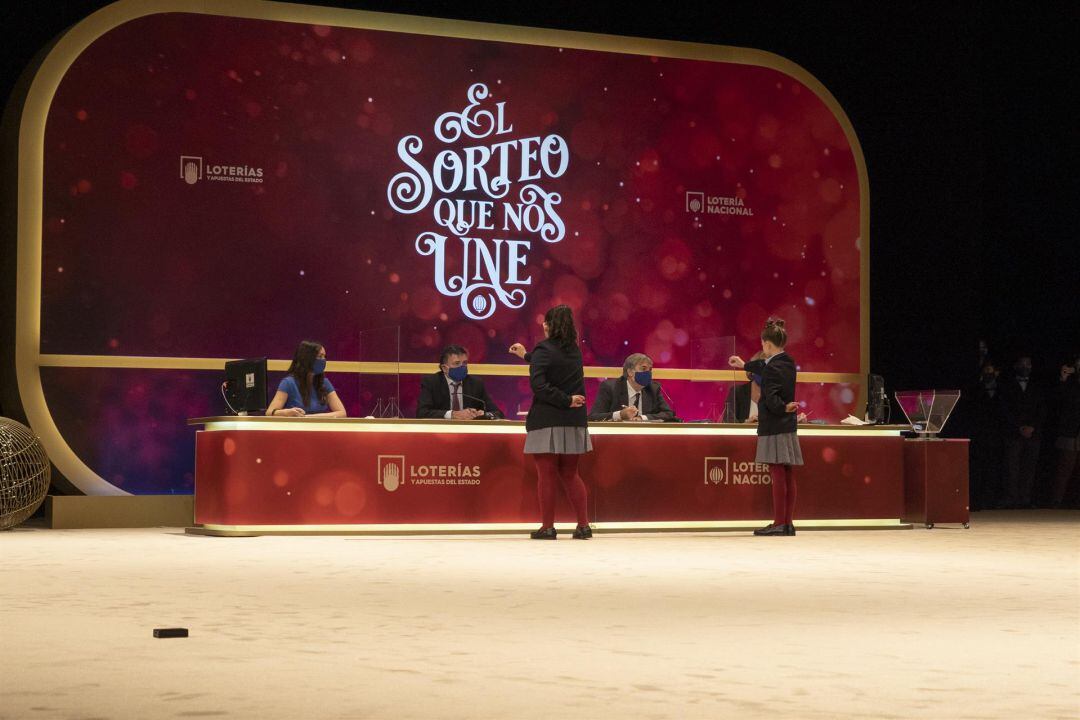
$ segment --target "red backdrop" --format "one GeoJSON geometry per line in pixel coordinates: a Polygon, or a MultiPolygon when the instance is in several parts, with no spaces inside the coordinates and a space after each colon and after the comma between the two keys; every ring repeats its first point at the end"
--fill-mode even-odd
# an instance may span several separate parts
{"type": "MultiPolygon", "coordinates": [[[[402,361],[435,363],[440,348],[451,341],[468,346],[472,362],[505,362],[508,343],[538,339],[537,317],[553,303],[568,302],[576,311],[587,365],[620,365],[628,352],[647,351],[659,367],[692,368],[695,339],[731,335],[748,355],[768,313],[788,319],[792,354],[805,372],[857,373],[860,353],[860,192],[854,152],[832,111],[805,84],[776,70],[748,65],[175,13],[133,20],[103,35],[75,60],[56,92],[45,130],[41,351],[52,354],[196,357],[288,356],[302,337],[325,342],[331,360],[361,360],[360,330],[400,326],[402,361]],[[409,202],[399,173],[432,174],[443,151],[445,180],[462,164],[459,182],[433,182],[427,202],[409,202]],[[462,233],[440,225],[436,212],[460,202],[491,217],[462,233]],[[426,232],[444,236],[444,254],[424,254],[426,232]],[[483,248],[464,274],[465,236],[483,248]],[[455,273],[474,288],[455,296],[455,273]],[[514,223],[514,212],[541,222],[514,223]],[[496,123],[486,135],[485,110],[496,123]]],[[[185,417],[218,413],[218,372],[54,368],[42,373],[49,407],[66,439],[97,473],[130,492],[191,492],[193,441],[185,417]]],[[[820,417],[842,417],[855,403],[850,386],[800,386],[801,396],[820,417]]],[[[706,383],[666,382],[682,414],[702,418],[717,401],[706,383]]],[[[352,413],[368,412],[373,398],[353,375],[331,376],[352,413]]],[[[518,379],[493,381],[494,395],[509,414],[527,397],[518,379]]],[[[403,406],[410,412],[417,377],[403,381],[403,406]]]]}

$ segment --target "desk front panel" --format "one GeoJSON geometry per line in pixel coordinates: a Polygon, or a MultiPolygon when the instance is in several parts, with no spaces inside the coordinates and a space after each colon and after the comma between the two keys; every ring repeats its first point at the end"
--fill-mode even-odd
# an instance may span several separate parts
{"type": "MultiPolygon", "coordinates": [[[[538,521],[535,468],[523,453],[524,429],[503,427],[490,432],[310,431],[225,429],[199,432],[196,445],[196,524],[247,526],[256,525],[481,524],[532,523],[538,521]]],[[[752,520],[771,518],[771,491],[768,467],[754,462],[756,437],[742,433],[685,434],[666,428],[657,432],[619,432],[606,428],[593,434],[594,451],[581,459],[580,473],[589,489],[590,517],[594,523],[665,523],[752,520]]],[[[809,435],[800,438],[806,465],[798,470],[800,519],[898,519],[903,507],[903,441],[899,436],[865,434],[809,435]]],[[[558,522],[572,522],[573,515],[560,493],[558,522]]]]}

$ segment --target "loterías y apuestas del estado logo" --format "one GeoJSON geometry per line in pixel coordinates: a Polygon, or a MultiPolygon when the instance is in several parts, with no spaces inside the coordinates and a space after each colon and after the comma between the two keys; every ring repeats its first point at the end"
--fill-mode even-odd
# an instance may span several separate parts
{"type": "Polygon", "coordinates": [[[404,455],[378,455],[377,460],[376,476],[380,485],[388,492],[395,492],[404,486],[479,486],[481,482],[481,466],[461,463],[451,464],[408,464],[404,455]]]}
{"type": "Polygon", "coordinates": [[[253,184],[262,184],[264,179],[264,168],[254,166],[213,163],[205,162],[202,156],[180,155],[180,177],[187,185],[194,185],[202,180],[216,182],[227,182],[253,184]]]}

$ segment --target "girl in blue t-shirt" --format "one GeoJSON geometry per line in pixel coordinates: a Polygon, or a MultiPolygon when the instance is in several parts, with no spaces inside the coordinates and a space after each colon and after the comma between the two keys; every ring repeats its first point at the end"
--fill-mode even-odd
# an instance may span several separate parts
{"type": "Polygon", "coordinates": [[[282,380],[266,411],[266,416],[291,417],[346,417],[346,411],[332,384],[325,378],[326,356],[325,348],[319,343],[303,340],[297,348],[287,374],[282,380]]]}

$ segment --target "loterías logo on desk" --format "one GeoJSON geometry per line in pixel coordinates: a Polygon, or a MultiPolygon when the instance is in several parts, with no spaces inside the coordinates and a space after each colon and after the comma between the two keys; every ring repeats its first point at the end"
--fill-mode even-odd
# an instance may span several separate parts
{"type": "Polygon", "coordinates": [[[716,485],[767,485],[772,483],[768,464],[746,461],[737,461],[733,463],[728,457],[706,457],[704,467],[704,483],[716,485]]]}
{"type": "Polygon", "coordinates": [[[479,465],[454,464],[430,465],[426,464],[408,464],[404,455],[378,455],[377,460],[377,479],[387,492],[394,492],[404,485],[421,486],[478,486],[481,482],[481,469],[479,465]]]}
{"type": "Polygon", "coordinates": [[[388,202],[396,212],[411,215],[431,208],[433,222],[442,229],[422,232],[415,238],[415,251],[434,260],[434,287],[446,297],[457,297],[464,316],[478,320],[490,317],[500,305],[519,310],[527,300],[526,288],[533,282],[528,267],[535,238],[551,244],[562,241],[567,229],[557,210],[562,198],[558,193],[545,190],[540,181],[562,177],[569,167],[570,153],[567,141],[558,134],[513,139],[513,124],[507,124],[505,102],[489,103],[492,95],[487,85],[479,83],[468,88],[466,108],[441,114],[434,123],[434,135],[445,147],[423,164],[424,141],[419,135],[407,135],[398,142],[397,153],[406,169],[393,176],[387,187],[388,202]]]}

